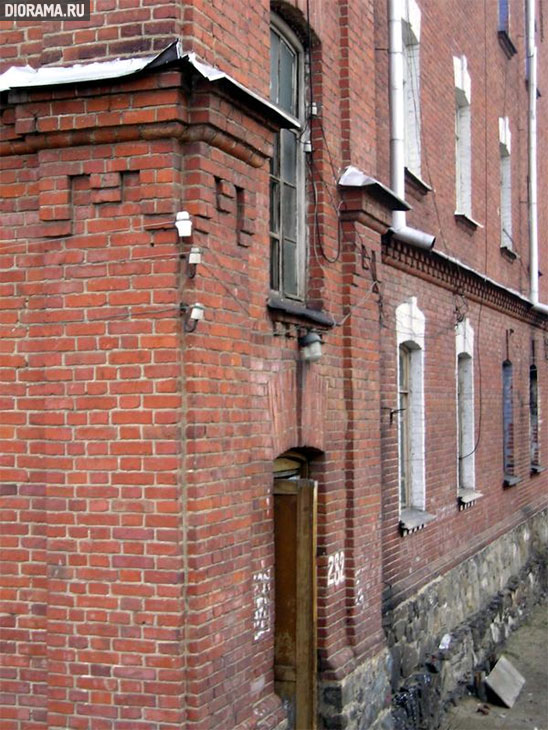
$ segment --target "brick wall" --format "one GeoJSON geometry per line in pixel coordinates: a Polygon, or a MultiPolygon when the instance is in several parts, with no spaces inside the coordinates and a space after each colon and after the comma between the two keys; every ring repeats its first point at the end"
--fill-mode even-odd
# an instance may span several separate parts
{"type": "MultiPolygon", "coordinates": [[[[382,373],[381,426],[383,437],[383,573],[385,584],[385,598],[388,604],[416,591],[421,585],[473,553],[489,538],[503,532],[514,520],[525,517],[528,509],[542,504],[545,498],[544,475],[530,476],[529,431],[529,374],[531,341],[535,341],[537,353],[544,336],[535,326],[523,324],[518,328],[514,319],[464,297],[466,315],[474,331],[475,441],[476,489],[484,495],[469,509],[460,512],[457,502],[457,422],[455,325],[458,310],[463,311],[463,301],[450,290],[432,284],[406,272],[393,271],[387,289],[392,294],[391,302],[401,302],[413,295],[426,318],[425,366],[426,474],[426,510],[437,518],[422,531],[402,538],[398,529],[398,503],[397,418],[390,419],[390,412],[397,408],[396,377],[397,348],[394,318],[388,305],[382,345],[382,373]],[[509,340],[508,355],[514,366],[514,430],[516,473],[521,482],[513,488],[503,487],[502,420],[502,364],[507,358],[507,331],[509,340]]],[[[537,359],[538,372],[546,370],[546,361],[537,359]]],[[[542,450],[547,449],[544,433],[542,450]]]]}
{"type": "MultiPolygon", "coordinates": [[[[298,334],[311,322],[288,312],[268,311],[268,165],[276,123],[261,104],[174,67],[123,81],[12,93],[2,99],[1,219],[0,492],[2,575],[3,716],[8,730],[72,727],[88,730],[275,729],[286,714],[273,689],[274,577],[272,462],[290,448],[307,453],[318,491],[318,639],[320,679],[331,687],[385,656],[382,604],[392,607],[546,505],[546,473],[530,477],[528,455],[528,381],[530,341],[536,342],[541,393],[547,370],[545,319],[530,314],[524,302],[431,255],[380,242],[390,223],[390,210],[364,192],[337,188],[338,173],[350,162],[389,185],[386,3],[351,1],[310,7],[312,84],[321,113],[311,124],[315,189],[309,184],[309,304],[329,315],[322,325],[322,361],[308,366],[299,361],[298,334]],[[396,423],[395,308],[412,295],[425,315],[426,500],[435,522],[404,538],[399,531],[396,423]],[[466,512],[458,509],[456,463],[455,323],[465,313],[475,331],[476,479],[483,496],[466,512]],[[501,365],[508,345],[514,366],[514,412],[518,486],[502,488],[501,365]],[[204,304],[205,318],[193,333],[184,332],[179,305],[204,304]],[[179,240],[172,223],[178,210],[189,210],[193,223],[192,239],[179,240]],[[190,244],[203,247],[203,263],[190,279],[185,259],[190,244]],[[345,570],[338,585],[328,582],[330,560],[343,553],[345,570]]],[[[526,179],[522,30],[515,32],[520,54],[507,60],[498,42],[491,15],[480,36],[467,6],[451,24],[437,3],[423,3],[423,133],[430,193],[409,192],[409,223],[437,234],[436,248],[527,295],[526,179]],[[468,55],[473,84],[475,213],[485,228],[465,229],[454,220],[452,53],[468,55]],[[511,117],[518,259],[502,258],[498,243],[498,116],[511,117]],[[482,85],[485,56],[493,59],[487,84],[482,85]]],[[[175,38],[256,92],[268,96],[268,4],[190,3],[179,5],[96,6],[87,24],[2,25],[3,63],[65,63],[156,53],[175,38]]],[[[274,5],[307,44],[305,1],[274,5]]],[[[542,429],[541,462],[548,452],[547,429],[542,429]]]]}
{"type": "MultiPolygon", "coordinates": [[[[3,558],[7,561],[3,610],[9,621],[3,632],[5,689],[3,715],[9,727],[63,727],[72,715],[77,727],[109,725],[141,727],[140,723],[181,723],[182,536],[180,522],[181,390],[179,298],[180,276],[179,250],[171,225],[181,180],[180,150],[175,140],[72,145],[70,135],[50,148],[46,141],[38,150],[7,159],[11,182],[2,175],[4,218],[1,255],[4,278],[2,297],[3,354],[2,515],[3,558]]],[[[94,95],[73,101],[45,94],[33,107],[20,104],[15,129],[26,130],[26,119],[39,115],[39,134],[61,128],[68,112],[73,129],[104,126],[108,98],[94,95]]],[[[131,120],[146,123],[178,94],[150,89],[147,83],[117,97],[121,109],[133,108],[131,120]]],[[[118,123],[131,112],[108,112],[118,123]]]]}

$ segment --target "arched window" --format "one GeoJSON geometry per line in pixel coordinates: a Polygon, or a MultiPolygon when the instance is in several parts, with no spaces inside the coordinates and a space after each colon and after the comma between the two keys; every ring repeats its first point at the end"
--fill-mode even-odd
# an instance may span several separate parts
{"type": "Polygon", "coordinates": [[[424,410],[424,377],[423,366],[425,321],[424,316],[413,297],[396,309],[396,324],[398,351],[397,377],[398,383],[398,442],[400,515],[402,522],[406,522],[404,511],[409,510],[425,511],[425,460],[424,439],[425,433],[424,410]]]}
{"type": "Polygon", "coordinates": [[[470,490],[475,490],[475,423],[474,400],[474,363],[473,359],[474,345],[474,333],[469,321],[465,319],[457,325],[456,331],[457,383],[457,468],[459,497],[466,502],[470,494],[470,490]]]}
{"type": "Polygon", "coordinates": [[[405,0],[402,20],[404,107],[404,124],[405,164],[406,168],[419,177],[421,176],[421,118],[420,95],[420,38],[421,12],[415,0],[405,0]]]}
{"type": "Polygon", "coordinates": [[[472,214],[472,170],[471,157],[472,153],[471,138],[471,82],[467,67],[467,60],[465,56],[454,57],[455,93],[456,110],[455,116],[456,168],[456,213],[471,218],[472,214]]]}
{"type": "Polygon", "coordinates": [[[511,164],[511,136],[508,117],[499,118],[499,143],[500,165],[500,213],[501,235],[501,246],[509,250],[513,250],[512,225],[512,187],[511,164]]]}
{"type": "Polygon", "coordinates": [[[276,137],[270,169],[270,289],[283,297],[299,300],[304,299],[306,258],[305,207],[305,166],[303,132],[305,127],[304,62],[303,48],[297,37],[279,17],[273,15],[271,29],[271,59],[270,92],[271,100],[284,111],[292,115],[297,122],[295,129],[282,129],[276,137]]]}

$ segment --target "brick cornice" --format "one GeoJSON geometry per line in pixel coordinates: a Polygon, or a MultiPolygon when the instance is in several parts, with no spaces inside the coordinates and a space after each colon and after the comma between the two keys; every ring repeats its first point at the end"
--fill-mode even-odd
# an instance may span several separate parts
{"type": "Polygon", "coordinates": [[[12,102],[3,109],[2,119],[4,123],[0,140],[0,157],[32,154],[42,150],[174,138],[184,143],[204,142],[256,168],[262,166],[272,153],[272,137],[280,123],[273,110],[242,91],[232,99],[222,84],[209,84],[203,81],[189,86],[181,73],[167,73],[116,86],[118,102],[113,107],[100,103],[113,97],[113,90],[97,85],[40,89],[12,94],[12,102]],[[127,99],[127,104],[120,103],[119,98],[127,99]]]}
{"type": "Polygon", "coordinates": [[[175,138],[184,143],[203,141],[245,162],[253,167],[260,167],[268,157],[270,152],[269,148],[258,149],[211,124],[185,124],[179,121],[170,121],[145,124],[91,128],[59,132],[46,132],[39,134],[30,134],[0,143],[0,157],[14,155],[32,154],[44,149],[54,149],[92,145],[119,143],[170,138],[175,138]]]}
{"type": "Polygon", "coordinates": [[[454,261],[441,256],[434,251],[427,251],[410,246],[402,242],[391,239],[390,241],[384,240],[382,250],[382,263],[404,271],[450,290],[464,294],[471,300],[488,305],[492,308],[531,324],[539,326],[547,319],[541,314],[533,311],[530,303],[505,287],[454,261]]]}

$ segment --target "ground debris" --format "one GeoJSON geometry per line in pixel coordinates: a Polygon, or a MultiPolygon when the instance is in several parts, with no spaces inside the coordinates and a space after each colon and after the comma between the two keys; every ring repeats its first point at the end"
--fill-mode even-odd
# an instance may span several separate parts
{"type": "Polygon", "coordinates": [[[525,682],[524,678],[505,656],[501,656],[499,660],[489,675],[485,678],[485,683],[508,708],[513,706],[525,682]]]}

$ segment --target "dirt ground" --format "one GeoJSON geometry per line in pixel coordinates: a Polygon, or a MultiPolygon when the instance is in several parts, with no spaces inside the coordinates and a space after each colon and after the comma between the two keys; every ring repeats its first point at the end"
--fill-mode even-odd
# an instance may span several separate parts
{"type": "Polygon", "coordinates": [[[523,676],[526,681],[513,707],[509,708],[494,703],[495,699],[490,696],[488,702],[482,702],[476,697],[467,697],[460,701],[447,715],[442,730],[548,730],[548,602],[544,602],[535,608],[526,622],[509,638],[503,654],[523,676]]]}

